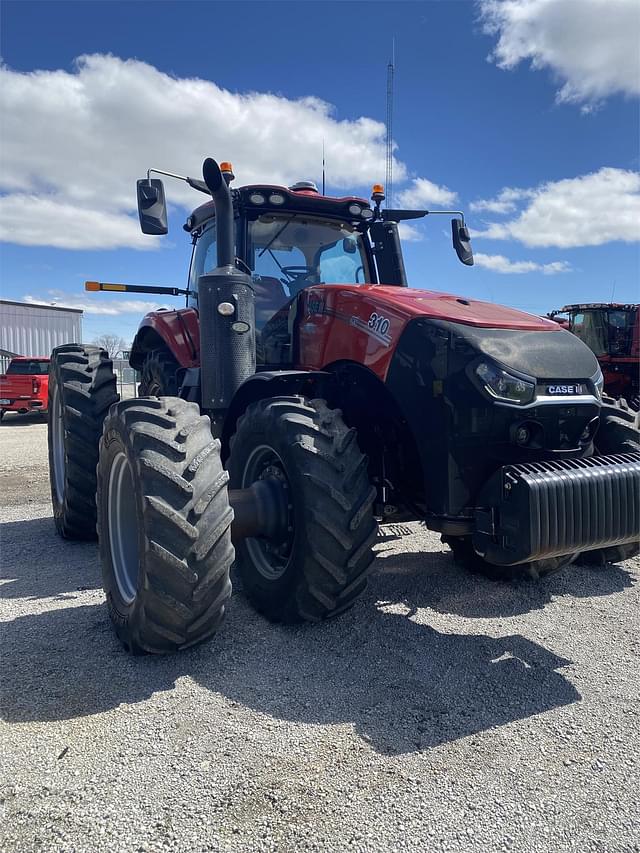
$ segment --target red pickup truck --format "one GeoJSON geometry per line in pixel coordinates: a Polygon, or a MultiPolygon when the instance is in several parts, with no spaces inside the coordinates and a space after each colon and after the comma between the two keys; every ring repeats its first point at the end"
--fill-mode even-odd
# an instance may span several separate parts
{"type": "Polygon", "coordinates": [[[48,374],[50,361],[49,357],[14,357],[9,364],[6,374],[0,375],[0,421],[7,411],[22,413],[34,411],[39,411],[46,415],[48,396],[48,374]]]}

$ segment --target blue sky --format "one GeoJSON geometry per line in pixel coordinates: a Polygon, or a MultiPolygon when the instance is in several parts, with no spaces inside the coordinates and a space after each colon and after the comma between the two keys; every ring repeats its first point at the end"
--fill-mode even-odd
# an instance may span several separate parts
{"type": "Polygon", "coordinates": [[[135,221],[135,181],[149,165],[198,176],[204,156],[232,160],[240,182],[319,178],[323,136],[327,150],[328,192],[367,194],[372,183],[384,179],[385,74],[393,37],[396,44],[394,135],[396,146],[395,202],[431,207],[462,206],[474,234],[475,268],[462,267],[453,253],[445,217],[422,220],[404,247],[411,285],[455,292],[542,312],[572,301],[638,301],[640,208],[638,125],[640,6],[635,0],[581,0],[577,17],[575,0],[530,0],[523,22],[523,0],[417,2],[34,2],[10,0],[2,4],[3,152],[0,167],[0,224],[3,297],[85,306],[84,339],[109,331],[130,340],[149,301],[83,294],[84,279],[182,286],[191,248],[181,225],[189,208],[204,197],[168,182],[171,217],[169,236],[158,242],[141,237],[135,221]]]}

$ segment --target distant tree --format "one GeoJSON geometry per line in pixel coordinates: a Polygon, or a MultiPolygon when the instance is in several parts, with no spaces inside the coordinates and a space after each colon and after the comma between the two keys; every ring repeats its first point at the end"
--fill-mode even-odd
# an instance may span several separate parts
{"type": "Polygon", "coordinates": [[[94,344],[101,347],[106,350],[112,359],[117,357],[123,350],[127,348],[127,344],[123,338],[119,336],[111,334],[104,334],[94,338],[94,344]]]}

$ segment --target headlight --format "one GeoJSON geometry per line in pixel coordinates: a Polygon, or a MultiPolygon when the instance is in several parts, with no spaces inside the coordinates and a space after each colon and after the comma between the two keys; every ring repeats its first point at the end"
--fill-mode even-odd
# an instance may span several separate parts
{"type": "Polygon", "coordinates": [[[535,395],[535,384],[518,377],[514,376],[492,364],[482,361],[475,368],[475,373],[489,395],[496,399],[519,405],[524,405],[532,401],[535,395]]]}
{"type": "Polygon", "coordinates": [[[604,378],[602,372],[599,367],[595,375],[592,377],[592,381],[595,387],[596,395],[599,400],[603,400],[602,399],[604,384],[604,378]]]}

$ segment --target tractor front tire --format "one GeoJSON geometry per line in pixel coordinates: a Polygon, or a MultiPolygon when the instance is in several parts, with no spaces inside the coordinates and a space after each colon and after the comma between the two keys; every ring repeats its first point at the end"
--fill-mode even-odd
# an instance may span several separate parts
{"type": "Polygon", "coordinates": [[[150,396],[167,396],[172,397],[177,396],[178,389],[177,384],[177,373],[179,365],[172,355],[165,349],[156,349],[148,352],[143,363],[139,388],[139,396],[143,397],[150,396]]]}
{"type": "Polygon", "coordinates": [[[57,531],[63,538],[83,540],[96,539],[96,469],[103,423],[111,405],[119,400],[112,363],[106,351],[98,347],[69,344],[54,348],[51,357],[48,392],[48,455],[53,514],[57,531]]]}
{"type": "Polygon", "coordinates": [[[220,463],[220,443],[211,436],[209,418],[200,414],[198,405],[175,398],[146,398],[123,401],[113,408],[105,422],[98,469],[98,524],[103,581],[109,613],[117,634],[126,649],[133,654],[173,652],[200,643],[213,635],[221,624],[231,591],[229,572],[234,556],[230,530],[233,513],[229,505],[227,489],[228,476],[220,463]]]}
{"type": "Polygon", "coordinates": [[[567,566],[574,562],[578,556],[577,552],[566,555],[539,560],[511,566],[500,566],[492,564],[485,560],[475,552],[470,537],[458,537],[444,536],[440,539],[451,548],[455,562],[463,568],[474,574],[479,574],[496,581],[538,580],[567,566]]]}
{"type": "Polygon", "coordinates": [[[275,543],[257,537],[241,540],[236,546],[236,563],[245,593],[255,607],[271,621],[289,623],[324,620],[348,609],[365,588],[373,557],[372,547],[377,536],[377,524],[372,513],[376,492],[368,480],[367,459],[357,445],[356,432],[345,425],[339,410],[329,408],[325,401],[293,396],[262,400],[250,405],[238,422],[237,431],[231,440],[229,466],[231,489],[243,489],[266,477],[274,477],[287,492],[286,541],[275,543]]]}
{"type": "Polygon", "coordinates": [[[600,413],[600,423],[594,441],[596,455],[608,455],[630,453],[640,453],[640,413],[632,411],[624,399],[615,399],[604,395],[600,413]]]}

